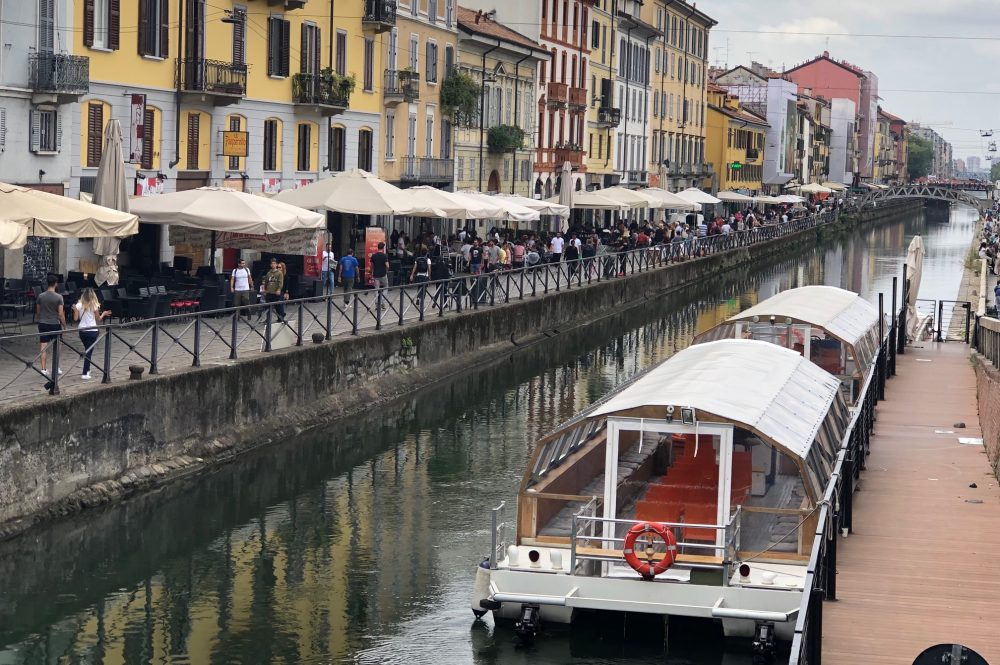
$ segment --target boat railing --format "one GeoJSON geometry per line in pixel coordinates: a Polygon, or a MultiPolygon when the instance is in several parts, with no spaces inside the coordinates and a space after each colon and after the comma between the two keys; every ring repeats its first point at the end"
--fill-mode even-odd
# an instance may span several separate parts
{"type": "Polygon", "coordinates": [[[905,305],[893,316],[888,331],[882,331],[882,341],[871,370],[859,390],[857,403],[839,451],[833,473],[822,499],[817,506],[818,517],[792,643],[790,652],[789,665],[820,665],[822,655],[823,600],[836,600],[836,577],[838,538],[851,532],[853,519],[853,492],[869,453],[875,418],[875,408],[878,400],[884,398],[885,381],[895,373],[895,362],[900,326],[904,325],[905,305]]]}
{"type": "Polygon", "coordinates": [[[501,502],[498,506],[492,509],[491,514],[491,546],[489,563],[491,571],[496,569],[498,562],[504,558],[507,548],[506,536],[507,532],[507,525],[505,521],[505,506],[506,502],[501,502]]]}

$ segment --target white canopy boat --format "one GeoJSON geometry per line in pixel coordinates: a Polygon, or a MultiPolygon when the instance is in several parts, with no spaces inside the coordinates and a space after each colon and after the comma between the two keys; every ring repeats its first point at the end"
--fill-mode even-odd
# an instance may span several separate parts
{"type": "Polygon", "coordinates": [[[837,378],[794,351],[762,341],[727,339],[692,346],[651,369],[538,442],[519,490],[514,543],[506,543],[502,506],[494,510],[492,553],[477,571],[471,609],[479,615],[492,610],[496,618],[514,620],[518,636],[530,640],[541,622],[570,623],[579,611],[606,611],[692,617],[720,621],[726,636],[791,639],[802,601],[820,510],[843,444],[849,440],[852,420],[837,378]]]}

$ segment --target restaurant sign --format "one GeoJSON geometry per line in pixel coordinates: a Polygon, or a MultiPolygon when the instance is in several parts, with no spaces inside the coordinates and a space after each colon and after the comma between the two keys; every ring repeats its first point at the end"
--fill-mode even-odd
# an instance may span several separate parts
{"type": "Polygon", "coordinates": [[[248,132],[242,131],[222,130],[222,156],[233,157],[248,157],[248,132]]]}

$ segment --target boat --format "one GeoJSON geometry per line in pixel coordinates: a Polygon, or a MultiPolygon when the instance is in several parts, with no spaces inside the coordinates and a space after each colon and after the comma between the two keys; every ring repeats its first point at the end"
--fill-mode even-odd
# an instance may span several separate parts
{"type": "MultiPolygon", "coordinates": [[[[725,636],[752,639],[755,651],[773,651],[776,640],[790,640],[811,579],[808,568],[823,505],[855,423],[839,376],[786,345],[737,337],[694,344],[646,372],[538,441],[519,488],[514,533],[509,543],[505,505],[493,509],[490,556],[478,566],[470,604],[478,617],[489,611],[499,621],[513,621],[517,637],[530,642],[545,623],[568,624],[581,612],[617,612],[692,617],[721,623],[725,636]]],[[[853,357],[865,362],[869,350],[861,344],[853,357]]]]}
{"type": "Polygon", "coordinates": [[[857,405],[863,383],[874,368],[885,327],[880,325],[879,312],[866,300],[854,292],[830,286],[805,286],[781,292],[747,309],[709,330],[696,336],[694,344],[723,339],[750,339],[764,341],[794,350],[821,368],[840,379],[849,406],[857,405]]]}

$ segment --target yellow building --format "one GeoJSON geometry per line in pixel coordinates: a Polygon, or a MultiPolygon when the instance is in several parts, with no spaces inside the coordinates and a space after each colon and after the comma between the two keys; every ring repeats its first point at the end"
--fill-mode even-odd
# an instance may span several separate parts
{"type": "MultiPolygon", "coordinates": [[[[458,41],[454,0],[399,0],[396,10],[396,25],[387,33],[382,52],[385,64],[382,81],[382,101],[384,108],[381,165],[379,176],[400,186],[427,185],[451,187],[454,177],[454,160],[452,156],[452,124],[440,108],[440,87],[449,70],[454,66],[456,45],[458,41]]],[[[338,15],[347,11],[339,3],[336,10],[338,15]]]]}
{"type": "Polygon", "coordinates": [[[706,119],[706,159],[712,163],[714,171],[717,175],[718,191],[734,190],[747,194],[760,192],[762,183],[766,131],[769,127],[765,119],[741,107],[738,98],[727,94],[725,90],[713,86],[709,89],[706,119]]]}
{"type": "MultiPolygon", "coordinates": [[[[90,92],[80,100],[79,125],[74,124],[71,191],[91,191],[102,148],[101,132],[111,117],[120,120],[137,193],[145,195],[216,184],[265,194],[299,186],[335,171],[358,167],[377,171],[376,151],[381,126],[382,40],[395,21],[395,0],[352,0],[338,3],[333,17],[331,4],[288,0],[281,4],[231,1],[95,0],[75,3],[73,51],[90,57],[90,92]],[[224,137],[223,131],[240,132],[224,137]]],[[[124,260],[151,264],[172,259],[173,252],[164,231],[143,226],[124,260]]],[[[198,262],[197,251],[187,251],[198,262]]]]}
{"type": "Polygon", "coordinates": [[[492,192],[507,192],[530,197],[535,150],[532,144],[533,120],[537,106],[534,86],[538,64],[549,60],[551,55],[537,42],[479,12],[459,6],[458,11],[459,37],[457,75],[475,83],[477,99],[482,96],[484,114],[481,123],[478,110],[475,114],[457,117],[455,136],[456,188],[492,192]]]}
{"type": "Polygon", "coordinates": [[[652,65],[651,76],[652,96],[650,124],[649,181],[651,185],[677,191],[693,186],[700,187],[712,176],[711,161],[706,158],[706,140],[709,31],[718,23],[697,8],[694,3],[681,0],[655,0],[643,4],[641,18],[663,32],[650,43],[652,65]]]}
{"type": "Polygon", "coordinates": [[[615,41],[615,21],[612,15],[613,6],[605,0],[594,3],[591,14],[590,53],[590,67],[591,71],[589,108],[587,113],[586,172],[586,184],[588,189],[608,187],[618,183],[614,168],[615,144],[616,131],[621,123],[622,109],[618,106],[615,89],[617,67],[615,41]]]}

